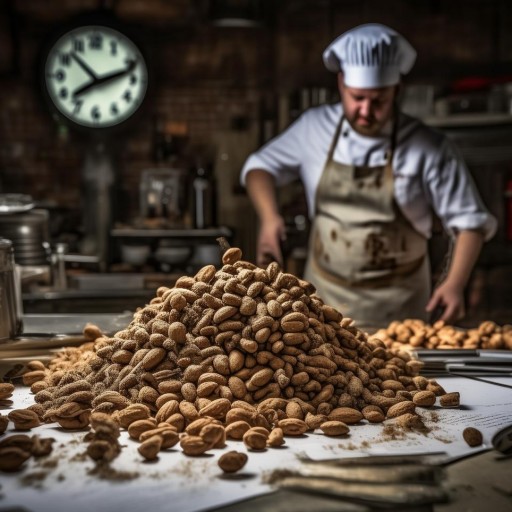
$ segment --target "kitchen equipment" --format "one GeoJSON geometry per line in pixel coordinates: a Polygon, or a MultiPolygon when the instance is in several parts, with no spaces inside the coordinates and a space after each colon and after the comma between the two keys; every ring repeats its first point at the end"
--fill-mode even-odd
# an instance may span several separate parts
{"type": "Polygon", "coordinates": [[[185,227],[186,223],[187,202],[188,196],[188,173],[184,169],[172,168],[164,168],[160,169],[150,169],[143,171],[140,186],[140,211],[142,218],[159,218],[164,219],[169,227],[185,227]]]}
{"type": "Polygon", "coordinates": [[[49,214],[47,210],[41,209],[30,209],[32,210],[12,213],[5,215],[0,215],[0,235],[12,241],[16,262],[20,265],[34,266],[49,265],[49,255],[50,251],[48,243],[49,239],[49,214]]]}
{"type": "Polygon", "coordinates": [[[199,165],[196,169],[196,175],[193,181],[194,201],[194,227],[200,229],[212,227],[216,225],[216,187],[214,178],[211,169],[205,166],[199,165]]]}
{"type": "Polygon", "coordinates": [[[143,244],[139,243],[135,244],[127,243],[123,243],[121,246],[121,258],[123,262],[128,264],[137,266],[144,265],[151,253],[151,247],[147,244],[143,244]]]}
{"type": "Polygon", "coordinates": [[[373,456],[325,461],[304,462],[293,469],[280,469],[267,476],[268,480],[281,489],[294,489],[302,492],[328,495],[368,505],[379,508],[392,508],[405,506],[409,507],[448,501],[448,494],[442,486],[444,472],[441,467],[419,454],[415,454],[413,458],[401,456],[373,456]]]}
{"type": "Polygon", "coordinates": [[[17,213],[27,211],[31,209],[35,206],[31,196],[23,194],[0,194],[0,214],[4,214],[17,213]]]}
{"type": "Polygon", "coordinates": [[[216,244],[199,244],[195,246],[194,251],[192,258],[192,263],[199,266],[208,265],[212,265],[217,266],[221,265],[221,251],[219,246],[216,242],[216,244]]]}
{"type": "Polygon", "coordinates": [[[14,258],[13,243],[9,240],[0,238],[0,341],[5,341],[14,337],[22,332],[22,308],[21,293],[19,281],[19,275],[16,269],[14,258]]]}
{"type": "Polygon", "coordinates": [[[170,265],[179,265],[185,263],[188,259],[191,253],[191,248],[187,246],[164,246],[159,247],[155,252],[155,259],[160,263],[166,263],[170,265]]]}
{"type": "Polygon", "coordinates": [[[504,454],[508,455],[512,455],[512,425],[509,425],[494,435],[492,441],[493,447],[498,451],[504,454]]]}

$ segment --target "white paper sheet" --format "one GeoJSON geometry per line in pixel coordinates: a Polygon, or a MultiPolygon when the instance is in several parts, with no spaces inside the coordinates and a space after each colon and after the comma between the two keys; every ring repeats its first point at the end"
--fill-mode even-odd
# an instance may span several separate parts
{"type": "MultiPolygon", "coordinates": [[[[367,454],[392,454],[445,452],[444,459],[454,459],[490,448],[493,435],[507,425],[512,425],[512,389],[462,378],[436,379],[448,391],[460,391],[462,405],[460,409],[431,408],[420,412],[431,430],[427,435],[408,433],[404,438],[392,439],[383,433],[383,425],[363,424],[351,427],[350,436],[341,438],[330,438],[320,434],[310,434],[297,438],[287,438],[285,447],[262,452],[248,452],[242,442],[229,441],[223,450],[213,450],[203,457],[185,457],[178,447],[161,453],[156,462],[144,462],[137,450],[138,443],[130,439],[124,431],[119,442],[124,446],[121,455],[111,463],[113,470],[138,473],[136,478],[123,480],[102,479],[89,473],[95,464],[83,455],[86,446],[82,441],[85,432],[75,433],[65,432],[53,425],[43,425],[30,433],[55,437],[54,451],[48,458],[28,461],[24,470],[13,474],[0,473],[0,511],[5,507],[21,506],[32,512],[92,512],[120,510],[124,512],[138,512],[146,510],[153,512],[196,512],[272,491],[271,487],[262,482],[262,476],[278,468],[296,468],[300,465],[299,456],[304,455],[316,459],[363,456],[367,454]],[[220,455],[232,449],[248,453],[250,459],[240,474],[225,477],[216,464],[220,455]],[[462,439],[462,431],[467,425],[479,428],[484,435],[484,446],[471,449],[462,439]],[[43,466],[49,461],[55,461],[56,467],[48,469],[43,466]]],[[[34,402],[26,387],[15,391],[15,408],[23,408],[34,402]]],[[[494,381],[512,385],[512,378],[501,378],[494,381]]]]}

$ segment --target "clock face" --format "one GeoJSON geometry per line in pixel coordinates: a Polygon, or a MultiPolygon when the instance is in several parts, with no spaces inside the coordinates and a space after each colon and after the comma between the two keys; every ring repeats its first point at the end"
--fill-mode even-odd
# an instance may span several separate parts
{"type": "Polygon", "coordinates": [[[123,34],[109,27],[91,25],[75,29],[62,36],[49,51],[45,65],[45,85],[51,100],[60,113],[73,122],[84,127],[101,128],[114,126],[128,119],[140,106],[146,94],[148,77],[145,60],[135,44],[123,34]]]}

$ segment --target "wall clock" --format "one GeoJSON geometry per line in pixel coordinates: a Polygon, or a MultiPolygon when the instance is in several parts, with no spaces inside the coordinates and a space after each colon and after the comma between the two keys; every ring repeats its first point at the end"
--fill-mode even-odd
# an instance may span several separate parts
{"type": "Polygon", "coordinates": [[[125,34],[113,28],[99,24],[85,24],[74,28],[60,36],[47,52],[44,61],[44,88],[53,108],[70,123],[83,128],[96,129],[113,127],[125,122],[135,114],[140,107],[146,95],[148,83],[148,72],[145,59],[136,44],[125,34]]]}

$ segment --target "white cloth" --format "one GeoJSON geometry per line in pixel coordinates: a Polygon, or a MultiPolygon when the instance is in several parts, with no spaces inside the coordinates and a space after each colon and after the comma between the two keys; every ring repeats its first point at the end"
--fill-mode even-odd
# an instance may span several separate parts
{"type": "Polygon", "coordinates": [[[344,72],[344,82],[347,86],[357,88],[379,88],[398,84],[402,75],[407,74],[414,64],[416,57],[416,51],[405,38],[389,27],[379,24],[366,24],[354,28],[346,32],[333,41],[326,49],[323,54],[324,65],[332,72],[344,72]]]}
{"type": "MultiPolygon", "coordinates": [[[[431,234],[433,209],[442,221],[446,230],[450,232],[471,229],[481,229],[487,241],[495,234],[497,222],[484,205],[467,168],[446,135],[425,125],[420,121],[402,113],[399,120],[397,143],[393,159],[395,200],[404,214],[418,232],[429,238],[431,234]]],[[[245,185],[245,178],[250,170],[261,169],[273,174],[279,186],[299,178],[303,182],[307,198],[309,214],[312,219],[315,209],[315,194],[336,127],[343,112],[340,103],[333,105],[325,105],[308,110],[285,131],[250,156],[244,164],[241,175],[241,183],[245,185]]],[[[333,157],[335,161],[360,166],[384,165],[390,144],[389,134],[377,137],[363,136],[352,129],[345,119],[333,157]]]]}

